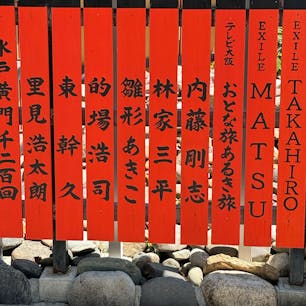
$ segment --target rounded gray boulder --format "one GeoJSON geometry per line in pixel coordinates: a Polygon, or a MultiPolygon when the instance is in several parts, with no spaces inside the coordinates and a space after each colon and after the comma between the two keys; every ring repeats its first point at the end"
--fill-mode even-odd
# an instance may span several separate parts
{"type": "Polygon", "coordinates": [[[168,306],[172,305],[179,306],[198,306],[198,304],[196,296],[195,291],[191,283],[176,278],[168,277],[157,277],[159,278],[154,278],[146,282],[142,287],[142,291],[141,295],[140,306],[168,306]]]}
{"type": "Polygon", "coordinates": [[[190,256],[190,261],[192,266],[195,266],[200,268],[203,269],[203,267],[209,256],[209,254],[205,251],[201,249],[197,248],[196,248],[192,250],[190,256]]]}
{"type": "Polygon", "coordinates": [[[120,271],[124,272],[129,275],[136,285],[140,284],[140,281],[142,277],[140,269],[136,265],[132,263],[127,260],[119,258],[96,258],[86,258],[79,262],[77,268],[78,274],[90,271],[120,271]]]}
{"type": "Polygon", "coordinates": [[[67,295],[69,305],[78,306],[120,306],[134,305],[136,291],[134,283],[126,273],[119,271],[91,271],[89,272],[85,272],[79,275],[74,281],[67,295]]]}
{"type": "Polygon", "coordinates": [[[30,304],[32,299],[31,294],[31,290],[29,281],[23,273],[7,265],[2,261],[0,259],[0,304],[6,304],[4,305],[13,304],[30,304]]]}
{"type": "Polygon", "coordinates": [[[277,304],[276,292],[272,284],[257,276],[247,272],[237,271],[224,271],[218,270],[211,273],[204,277],[204,279],[201,284],[201,288],[207,304],[213,306],[226,306],[230,305],[243,306],[276,306],[277,304]]]}
{"type": "Polygon", "coordinates": [[[12,262],[12,267],[20,271],[28,278],[39,278],[42,272],[42,268],[36,263],[32,261],[24,259],[17,259],[12,262]]]}

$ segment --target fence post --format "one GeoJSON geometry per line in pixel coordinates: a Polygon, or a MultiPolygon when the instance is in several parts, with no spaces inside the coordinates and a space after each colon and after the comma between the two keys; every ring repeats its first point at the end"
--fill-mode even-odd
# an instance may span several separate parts
{"type": "Polygon", "coordinates": [[[59,241],[55,239],[53,241],[53,269],[54,273],[60,272],[65,273],[67,272],[69,264],[69,258],[67,255],[67,241],[59,241]]]}
{"type": "Polygon", "coordinates": [[[123,244],[119,241],[118,240],[118,221],[114,222],[114,240],[115,241],[109,242],[109,255],[110,257],[121,258],[123,255],[123,244]]]}
{"type": "MultiPolygon", "coordinates": [[[[114,206],[115,219],[114,226],[114,241],[109,242],[109,256],[112,257],[121,258],[123,254],[123,245],[118,239],[118,204],[114,206]]],[[[117,26],[116,22],[113,26],[113,73],[114,95],[114,109],[116,114],[118,108],[117,101],[117,51],[116,53],[117,47],[117,26]]],[[[114,165],[115,169],[114,170],[114,203],[118,203],[118,164],[117,160],[118,156],[117,146],[115,144],[114,151],[114,161],[115,159],[114,165]]],[[[117,139],[118,132],[118,128],[117,123],[115,118],[114,135],[115,139],[117,139]]],[[[117,0],[112,0],[112,6],[113,10],[117,8],[117,0]]],[[[116,118],[116,116],[113,117],[116,118]]]]}
{"type": "Polygon", "coordinates": [[[0,260],[4,259],[3,258],[3,241],[1,237],[0,239],[0,260]]]}
{"type": "Polygon", "coordinates": [[[298,249],[294,248],[289,250],[289,263],[290,269],[289,278],[289,282],[291,285],[295,285],[302,286],[304,283],[304,248],[302,249],[298,249]]]}

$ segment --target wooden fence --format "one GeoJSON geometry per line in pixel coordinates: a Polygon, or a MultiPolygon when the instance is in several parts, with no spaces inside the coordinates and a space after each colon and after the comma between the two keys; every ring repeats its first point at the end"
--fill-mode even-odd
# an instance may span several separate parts
{"type": "Polygon", "coordinates": [[[25,234],[28,239],[54,238],[60,240],[83,239],[83,219],[87,220],[88,239],[114,241],[114,221],[118,220],[118,241],[144,241],[146,219],[148,223],[150,242],[174,243],[177,220],[181,225],[181,242],[189,244],[207,244],[207,228],[212,227],[212,243],[239,245],[241,218],[244,225],[244,246],[271,246],[271,225],[276,223],[276,244],[281,247],[304,248],[305,240],[305,115],[303,104],[306,94],[306,4],[301,1],[243,1],[219,0],[213,10],[208,0],[185,0],[179,7],[176,0],[152,0],[149,10],[143,0],[134,1],[86,0],[81,8],[78,0],[19,0],[18,5],[10,0],[2,0],[0,4],[0,189],[0,237],[19,237],[25,234]],[[149,132],[149,161],[146,162],[145,140],[149,132]],[[177,142],[178,137],[181,141],[179,161],[177,142]],[[177,178],[177,167],[181,168],[181,179],[177,178]],[[282,80],[278,98],[276,86],[282,80]],[[146,178],[146,166],[149,162],[149,174],[146,178]],[[278,152],[277,161],[274,156],[275,146],[278,152]],[[145,53],[149,42],[149,58],[145,53]],[[210,49],[214,49],[213,62],[210,49]],[[182,188],[177,192],[177,182],[182,188]]]}

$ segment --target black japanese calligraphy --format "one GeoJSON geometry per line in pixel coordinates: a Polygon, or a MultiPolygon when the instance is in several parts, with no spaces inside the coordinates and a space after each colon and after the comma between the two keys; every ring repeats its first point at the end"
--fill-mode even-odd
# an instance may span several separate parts
{"type": "Polygon", "coordinates": [[[122,94],[127,97],[131,97],[135,98],[139,97],[143,97],[143,91],[142,93],[143,88],[143,84],[141,82],[137,77],[136,80],[125,78],[121,84],[123,87],[122,94]]]}
{"type": "Polygon", "coordinates": [[[35,182],[33,182],[29,189],[30,193],[30,199],[36,199],[41,200],[44,202],[46,202],[47,196],[47,184],[45,183],[39,184],[35,182]]]}
{"type": "Polygon", "coordinates": [[[235,24],[233,22],[229,22],[225,25],[226,31],[226,37],[225,41],[226,47],[226,53],[224,57],[224,64],[233,66],[234,64],[234,56],[233,45],[235,41],[231,33],[234,28],[235,28],[235,24]]]}
{"type": "Polygon", "coordinates": [[[162,202],[164,194],[166,192],[170,193],[173,192],[171,188],[169,186],[168,180],[157,180],[157,184],[155,188],[155,189],[152,190],[152,193],[159,193],[159,198],[162,202]]]}
{"type": "Polygon", "coordinates": [[[127,153],[133,156],[138,154],[140,150],[136,143],[135,144],[136,140],[133,136],[130,136],[127,141],[126,147],[125,145],[123,148],[123,152],[126,153],[127,153]]]}
{"type": "Polygon", "coordinates": [[[89,162],[93,163],[94,162],[101,162],[105,163],[108,161],[108,157],[110,156],[109,148],[104,142],[100,142],[95,145],[91,145],[90,148],[90,150],[88,152],[89,158],[89,162]]]}
{"type": "Polygon", "coordinates": [[[111,118],[109,115],[109,110],[107,109],[101,109],[97,111],[95,109],[89,116],[90,120],[88,123],[89,127],[90,126],[96,122],[98,127],[102,130],[104,131],[109,127],[111,118]]]}
{"type": "Polygon", "coordinates": [[[157,78],[156,84],[153,85],[154,91],[152,92],[158,96],[156,97],[161,97],[161,96],[163,93],[168,100],[170,94],[175,94],[175,91],[171,88],[173,88],[173,84],[171,83],[169,79],[167,79],[165,84],[163,83],[158,79],[157,78]]]}
{"type": "Polygon", "coordinates": [[[64,152],[69,152],[71,156],[74,154],[74,151],[78,150],[80,146],[80,142],[76,139],[74,135],[73,135],[68,139],[66,136],[62,135],[57,144],[58,148],[56,151],[61,153],[62,154],[66,153],[64,152]]]}
{"type": "Polygon", "coordinates": [[[73,192],[75,188],[75,185],[73,183],[67,182],[65,185],[60,191],[63,191],[63,194],[59,197],[61,198],[69,196],[76,200],[80,200],[80,197],[73,192]]]}
{"type": "Polygon", "coordinates": [[[161,109],[161,111],[153,115],[154,118],[158,119],[155,125],[160,131],[164,131],[169,128],[173,128],[173,127],[170,123],[171,120],[170,119],[173,115],[173,113],[164,109],[161,109]]]}
{"type": "Polygon", "coordinates": [[[127,124],[129,126],[133,125],[135,126],[143,122],[142,115],[141,110],[140,112],[140,107],[136,107],[134,108],[130,106],[126,106],[125,108],[124,106],[124,113],[121,115],[120,116],[121,119],[123,124],[127,124]]]}
{"type": "Polygon", "coordinates": [[[48,143],[43,135],[39,134],[36,135],[30,136],[28,141],[27,144],[27,145],[31,148],[27,150],[29,151],[27,152],[32,153],[33,148],[35,152],[45,152],[47,148],[48,143]]]}
{"type": "MultiPolygon", "coordinates": [[[[130,204],[135,204],[138,202],[134,199],[131,199],[129,196],[125,195],[125,197],[124,197],[126,201],[130,204]]],[[[126,190],[131,190],[135,192],[139,191],[137,190],[139,189],[135,186],[131,185],[128,185],[124,186],[128,189],[126,190]]]]}
{"type": "Polygon", "coordinates": [[[199,99],[204,102],[206,100],[207,94],[207,84],[204,82],[200,81],[200,80],[197,76],[194,83],[188,84],[188,90],[187,97],[189,98],[191,97],[193,92],[196,91],[200,93],[200,96],[198,96],[199,99]]]}
{"type": "Polygon", "coordinates": [[[218,199],[218,206],[222,211],[225,208],[229,209],[227,210],[230,211],[232,209],[236,209],[236,206],[235,197],[234,197],[230,194],[225,194],[223,193],[221,198],[218,199]]]}
{"type": "Polygon", "coordinates": [[[156,164],[165,162],[168,163],[173,163],[173,162],[169,157],[169,146],[157,146],[157,153],[158,159],[154,159],[154,163],[156,163],[156,164]]]}
{"type": "Polygon", "coordinates": [[[1,168],[0,171],[0,178],[2,183],[12,183],[13,178],[13,174],[11,174],[16,172],[17,171],[13,168],[1,168]]]}
{"type": "Polygon", "coordinates": [[[7,82],[7,81],[2,82],[4,83],[0,83],[0,100],[2,100],[2,98],[6,98],[6,100],[10,101],[10,99],[9,95],[12,90],[12,86],[11,88],[8,83],[7,82]]]}
{"type": "Polygon", "coordinates": [[[205,196],[203,192],[200,189],[204,187],[200,184],[198,184],[194,179],[192,183],[188,188],[189,195],[185,200],[187,203],[190,199],[190,201],[196,204],[200,204],[204,202],[205,196]]]}
{"type": "Polygon", "coordinates": [[[92,81],[88,84],[89,88],[89,93],[94,94],[99,94],[103,97],[107,96],[111,88],[111,86],[108,82],[107,84],[105,77],[101,77],[101,81],[99,82],[97,77],[94,77],[92,81]]]}
{"type": "Polygon", "coordinates": [[[94,189],[91,191],[96,195],[103,195],[102,199],[109,201],[110,197],[110,182],[107,180],[95,180],[97,181],[93,181],[93,185],[94,189]]]}
{"type": "Polygon", "coordinates": [[[29,92],[26,94],[29,96],[37,95],[41,96],[45,96],[44,92],[40,91],[40,88],[44,82],[44,79],[40,77],[30,77],[32,78],[28,78],[27,80],[29,87],[29,92]]]}
{"type": "Polygon", "coordinates": [[[15,160],[11,158],[11,154],[9,153],[1,153],[1,157],[0,162],[1,167],[6,167],[0,169],[0,178],[2,183],[12,183],[13,177],[13,173],[15,173],[17,171],[9,165],[16,164],[16,162],[15,160]]]}
{"type": "Polygon", "coordinates": [[[4,186],[0,188],[0,200],[8,199],[15,200],[17,195],[19,191],[18,190],[15,186],[4,186]]]}
{"type": "Polygon", "coordinates": [[[46,175],[48,174],[43,168],[47,167],[45,166],[47,165],[43,163],[38,161],[38,159],[35,159],[35,161],[32,165],[31,163],[30,166],[32,169],[32,171],[28,173],[30,174],[28,175],[35,174],[33,173],[38,174],[46,175]]]}
{"type": "Polygon", "coordinates": [[[126,172],[125,176],[127,179],[131,179],[133,178],[132,175],[138,175],[137,168],[137,163],[134,161],[130,159],[129,160],[125,165],[127,173],[126,172]]]}
{"type": "Polygon", "coordinates": [[[206,151],[205,149],[199,150],[193,149],[191,149],[186,151],[186,155],[184,164],[194,168],[197,166],[200,168],[204,168],[205,166],[206,151]]]}
{"type": "Polygon", "coordinates": [[[234,124],[237,120],[235,113],[234,108],[236,104],[237,92],[236,90],[237,86],[235,83],[225,82],[224,87],[223,98],[224,114],[222,118],[224,127],[221,131],[219,140],[224,143],[223,151],[220,156],[222,161],[221,174],[222,172],[222,181],[223,185],[221,187],[223,192],[221,196],[218,200],[218,206],[222,211],[225,207],[229,211],[236,208],[236,202],[235,196],[233,196],[231,192],[234,188],[234,182],[233,178],[235,174],[235,170],[232,165],[235,158],[235,154],[232,148],[233,144],[239,141],[237,132],[234,124]]]}
{"type": "Polygon", "coordinates": [[[61,93],[58,95],[60,96],[64,95],[66,99],[67,97],[68,99],[69,95],[73,96],[77,96],[77,94],[73,91],[76,85],[74,84],[72,79],[71,79],[67,76],[66,75],[64,79],[62,79],[62,84],[59,84],[60,90],[61,88],[61,93]]]}
{"type": "Polygon", "coordinates": [[[11,53],[11,49],[10,51],[7,46],[8,44],[8,42],[3,40],[4,39],[0,39],[0,57],[3,57],[4,52],[9,53],[11,53]]]}
{"type": "Polygon", "coordinates": [[[203,129],[205,127],[207,127],[207,125],[204,119],[204,118],[206,114],[201,108],[197,108],[199,109],[195,111],[191,109],[190,110],[187,114],[188,119],[187,119],[185,127],[187,130],[194,131],[199,131],[203,129]]]}
{"type": "Polygon", "coordinates": [[[0,61],[0,73],[5,72],[6,72],[10,71],[10,67],[8,66],[6,61],[0,61]]]}
{"type": "Polygon", "coordinates": [[[0,116],[4,116],[8,118],[6,124],[12,126],[13,122],[13,108],[9,106],[10,107],[1,107],[0,110],[0,116]]]}
{"type": "Polygon", "coordinates": [[[28,123],[33,121],[39,124],[43,124],[47,122],[47,121],[43,116],[41,119],[41,110],[42,106],[39,104],[32,104],[34,105],[30,105],[30,119],[27,121],[28,123]]]}
{"type": "Polygon", "coordinates": [[[230,127],[231,128],[226,128],[221,132],[220,136],[220,140],[225,143],[228,142],[229,144],[233,144],[233,142],[238,142],[237,135],[237,131],[236,131],[230,127]]]}
{"type": "Polygon", "coordinates": [[[7,147],[7,145],[8,142],[12,142],[14,141],[13,138],[9,137],[8,136],[9,133],[8,130],[6,130],[3,132],[4,133],[0,135],[0,144],[2,144],[2,147],[5,151],[7,147]]]}

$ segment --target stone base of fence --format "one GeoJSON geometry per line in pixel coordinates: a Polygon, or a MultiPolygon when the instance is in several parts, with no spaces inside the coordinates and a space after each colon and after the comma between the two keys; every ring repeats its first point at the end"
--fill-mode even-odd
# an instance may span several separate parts
{"type": "MultiPolygon", "coordinates": [[[[129,243],[116,243],[121,256],[116,256],[113,246],[114,242],[81,240],[83,241],[67,240],[62,255],[68,264],[65,273],[58,272],[55,256],[56,246],[52,240],[32,241],[34,240],[4,238],[2,241],[3,257],[0,261],[0,305],[79,305],[170,306],[174,305],[183,306],[222,305],[226,306],[265,305],[306,305],[306,285],[296,281],[300,286],[289,285],[291,273],[298,269],[303,280],[306,275],[306,249],[294,249],[299,256],[297,261],[292,253],[292,249],[278,248],[273,244],[268,247],[242,247],[238,245],[213,245],[209,234],[208,245],[188,245],[180,244],[180,225],[176,225],[176,244],[129,243]]],[[[84,238],[88,236],[84,225],[84,238]]]]}
{"type": "Polygon", "coordinates": [[[10,266],[10,257],[4,257],[5,262],[0,262],[0,271],[4,272],[0,280],[0,305],[35,305],[39,306],[56,305],[70,305],[74,306],[89,305],[148,306],[162,306],[166,305],[191,306],[219,305],[223,306],[265,305],[269,306],[306,305],[306,286],[295,286],[289,285],[287,277],[281,277],[275,282],[266,280],[261,277],[247,272],[235,270],[216,270],[205,275],[203,279],[197,285],[185,279],[178,273],[174,272],[167,268],[157,275],[158,270],[146,272],[151,273],[150,277],[145,278],[146,268],[148,268],[145,261],[141,264],[117,258],[89,258],[81,260],[77,266],[70,266],[66,274],[52,272],[54,267],[45,267],[39,278],[32,278],[28,279],[20,272],[10,266]]]}
{"type": "MultiPolygon", "coordinates": [[[[136,285],[126,273],[119,271],[90,271],[77,276],[77,267],[72,267],[67,275],[54,274],[51,268],[46,268],[39,279],[30,279],[31,295],[32,304],[18,304],[21,305],[35,305],[39,306],[64,305],[113,305],[132,306],[193,305],[197,306],[214,305],[238,306],[251,305],[285,306],[290,305],[301,306],[306,305],[306,284],[302,287],[290,286],[287,278],[280,278],[275,286],[252,274],[238,271],[216,271],[206,276],[199,287],[195,286],[176,278],[164,277],[153,278],[142,285],[136,285]]],[[[1,305],[11,305],[6,303],[1,305]]]]}

